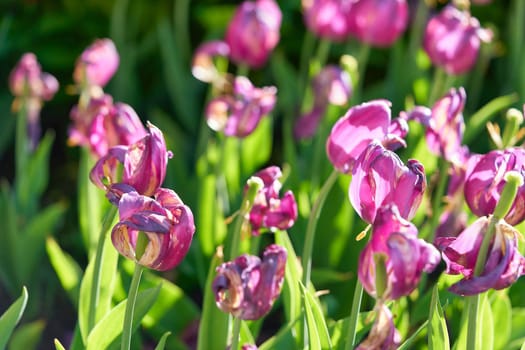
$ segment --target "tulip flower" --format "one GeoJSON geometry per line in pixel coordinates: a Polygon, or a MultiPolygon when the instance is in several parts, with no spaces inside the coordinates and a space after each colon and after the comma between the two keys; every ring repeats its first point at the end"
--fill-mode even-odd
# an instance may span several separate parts
{"type": "MultiPolygon", "coordinates": [[[[465,179],[464,193],[466,201],[471,211],[479,217],[493,214],[495,208],[500,198],[501,193],[506,182],[505,175],[508,171],[515,170],[525,176],[525,150],[521,148],[509,148],[505,150],[495,150],[488,153],[488,154],[471,157],[469,161],[465,179]]],[[[525,219],[525,185],[518,187],[518,192],[514,201],[509,211],[504,219],[509,225],[517,225],[525,219]]]]}
{"type": "Polygon", "coordinates": [[[167,189],[160,188],[154,193],[153,198],[141,195],[134,191],[123,194],[118,204],[119,216],[119,221],[114,227],[111,234],[113,244],[119,253],[141,265],[155,270],[164,271],[171,269],[178,265],[188,252],[195,229],[193,215],[190,209],[185,205],[174,191],[167,189]],[[137,240],[140,231],[146,235],[148,242],[142,255],[136,256],[137,240]]]}
{"type": "Polygon", "coordinates": [[[209,83],[215,83],[223,80],[217,69],[212,59],[216,56],[228,57],[230,53],[229,45],[222,41],[216,40],[212,41],[206,42],[199,46],[195,52],[192,62],[192,72],[193,76],[201,81],[209,83]]]}
{"type": "Polygon", "coordinates": [[[421,201],[423,193],[426,187],[426,180],[423,165],[416,160],[408,160],[406,167],[396,154],[386,149],[380,144],[373,141],[363,152],[357,162],[352,174],[352,179],[349,189],[350,202],[362,219],[369,223],[374,223],[377,211],[382,207],[392,204],[396,205],[402,218],[411,219],[414,215],[421,201]]]}
{"type": "Polygon", "coordinates": [[[293,226],[298,214],[297,205],[293,193],[290,191],[285,192],[283,196],[279,199],[279,193],[282,186],[279,180],[282,176],[281,168],[275,166],[271,166],[256,173],[254,176],[260,178],[263,183],[263,188],[257,193],[251,209],[248,215],[253,235],[259,235],[261,227],[267,228],[271,230],[279,229],[285,230],[293,226]]]}
{"type": "Polygon", "coordinates": [[[395,350],[399,345],[401,340],[401,336],[395,327],[392,314],[388,307],[382,303],[378,303],[374,309],[376,316],[374,323],[366,339],[359,344],[356,348],[356,350],[375,350],[379,349],[384,350],[395,350]]]}
{"type": "Polygon", "coordinates": [[[509,286],[525,273],[525,259],[519,252],[517,245],[517,239],[521,234],[502,219],[497,222],[495,228],[496,232],[493,239],[490,243],[485,265],[482,272],[479,276],[474,276],[474,270],[484,236],[489,225],[490,218],[484,216],[479,218],[462,232],[457,238],[444,238],[441,243],[445,248],[443,252],[443,258],[447,265],[446,273],[454,275],[461,274],[465,277],[448,289],[452,292],[461,295],[472,295],[481,293],[491,289],[499,290],[509,286]]]}
{"type": "Polygon", "coordinates": [[[111,40],[106,38],[107,39],[98,39],[87,48],[83,52],[77,60],[73,76],[75,82],[79,85],[82,85],[104,87],[113,76],[115,73],[119,65],[119,56],[116,48],[114,44],[111,40]]]}
{"type": "Polygon", "coordinates": [[[371,296],[385,300],[394,300],[411,293],[419,282],[423,272],[432,272],[441,259],[438,250],[432,245],[419,238],[417,228],[411,223],[403,218],[395,205],[388,205],[379,209],[372,227],[372,232],[370,240],[360,254],[358,272],[358,277],[364,288],[371,296]],[[384,289],[378,292],[376,284],[377,277],[377,269],[382,267],[376,265],[376,256],[381,256],[384,265],[386,276],[378,276],[384,279],[384,289]]]}
{"type": "Polygon", "coordinates": [[[112,203],[117,204],[123,192],[135,191],[144,196],[151,196],[155,194],[164,180],[166,173],[167,160],[172,156],[171,152],[167,151],[163,135],[161,131],[152,124],[148,124],[150,133],[138,141],[128,146],[117,146],[110,148],[107,154],[99,159],[91,171],[90,176],[91,181],[98,187],[105,190],[109,199],[112,203]],[[122,171],[121,178],[117,176],[122,171]],[[122,170],[118,167],[122,164],[122,170]]]}
{"type": "Polygon", "coordinates": [[[450,5],[445,7],[442,11],[431,19],[427,25],[424,36],[423,47],[430,58],[433,64],[442,68],[449,74],[459,75],[468,72],[472,68],[476,61],[480,47],[481,41],[488,42],[492,40],[492,31],[481,28],[478,20],[465,11],[461,11],[453,6],[450,5]]]}
{"type": "Polygon", "coordinates": [[[113,103],[112,97],[106,94],[99,97],[94,97],[90,98],[88,106],[84,109],[76,106],[71,110],[71,118],[73,121],[73,125],[69,130],[69,138],[68,143],[71,145],[78,145],[89,148],[93,154],[99,158],[105,155],[111,147],[119,145],[130,145],[147,135],[147,132],[138,116],[131,106],[123,103],[113,103]]]}
{"type": "Polygon", "coordinates": [[[261,119],[272,111],[276,102],[276,87],[255,88],[247,77],[238,77],[234,79],[233,87],[233,91],[229,94],[217,97],[210,102],[206,109],[206,115],[208,126],[215,131],[222,131],[227,136],[233,136],[241,138],[245,137],[251,134],[258,125],[261,119]]]}
{"type": "Polygon", "coordinates": [[[314,33],[319,37],[334,41],[343,41],[348,39],[351,33],[351,29],[349,21],[349,17],[352,10],[353,2],[344,0],[302,0],[302,4],[304,16],[304,20],[308,29],[314,33]]]}
{"type": "Polygon", "coordinates": [[[228,26],[225,38],[226,42],[230,48],[230,57],[232,61],[238,64],[245,64],[254,68],[259,68],[265,64],[270,54],[278,43],[280,38],[280,30],[282,15],[281,11],[277,3],[273,0],[257,0],[255,1],[244,1],[237,9],[233,17],[228,26]]]}
{"type": "Polygon", "coordinates": [[[387,47],[392,45],[404,32],[407,26],[409,17],[408,5],[406,0],[360,0],[353,2],[351,9],[349,12],[350,25],[353,35],[363,42],[373,46],[382,47],[387,47]]]}
{"type": "Polygon", "coordinates": [[[255,320],[261,318],[269,312],[274,302],[278,298],[283,284],[287,253],[285,249],[278,245],[272,244],[266,248],[261,259],[259,257],[245,254],[238,257],[232,261],[224,263],[216,268],[217,274],[213,282],[212,286],[218,308],[225,312],[230,313],[234,316],[244,320],[255,320]]]}

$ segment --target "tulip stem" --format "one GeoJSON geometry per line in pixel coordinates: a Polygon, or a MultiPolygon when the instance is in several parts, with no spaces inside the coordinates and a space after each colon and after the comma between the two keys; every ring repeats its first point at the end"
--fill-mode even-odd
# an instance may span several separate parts
{"type": "Polygon", "coordinates": [[[351,313],[349,319],[349,325],[347,331],[347,336],[345,350],[352,350],[355,344],[357,324],[363,293],[363,287],[361,283],[357,277],[353,299],[351,313]]]}
{"type": "Polygon", "coordinates": [[[239,346],[239,342],[241,325],[241,319],[237,317],[234,317],[234,321],[233,325],[232,334],[231,345],[230,350],[238,350],[239,346]]]}
{"type": "MultiPolygon", "coordinates": [[[[136,302],[137,295],[143,268],[140,264],[136,263],[126,303],[126,307],[123,327],[122,336],[121,346],[121,350],[129,350],[131,345],[131,337],[133,330],[133,318],[134,310],[136,302]]],[[[139,239],[144,234],[139,234],[139,239]]]]}
{"type": "Polygon", "coordinates": [[[439,178],[437,179],[437,183],[432,195],[432,207],[430,223],[430,228],[427,239],[429,242],[433,242],[435,237],[436,229],[439,223],[440,216],[438,212],[441,207],[443,202],[443,198],[448,180],[449,174],[448,176],[449,164],[444,158],[440,157],[438,159],[439,178]]]}
{"type": "Polygon", "coordinates": [[[93,276],[90,294],[90,301],[88,313],[88,330],[92,330],[95,324],[96,316],[96,311],[98,306],[100,290],[102,263],[102,258],[107,231],[112,223],[117,212],[117,206],[111,206],[108,211],[103,221],[97,245],[94,259],[93,276]]]}

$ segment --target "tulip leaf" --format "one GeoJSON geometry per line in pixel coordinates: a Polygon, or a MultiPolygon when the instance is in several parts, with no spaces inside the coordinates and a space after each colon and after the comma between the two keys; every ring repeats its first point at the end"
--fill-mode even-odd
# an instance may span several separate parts
{"type": "Polygon", "coordinates": [[[55,338],[54,340],[55,348],[57,350],[66,350],[64,346],[61,344],[59,340],[55,338]]]}
{"type": "Polygon", "coordinates": [[[14,331],[14,332],[9,343],[9,349],[12,350],[22,349],[27,350],[32,350],[36,349],[39,343],[46,324],[43,320],[39,320],[26,324],[22,325],[14,331]]]}
{"type": "Polygon", "coordinates": [[[78,307],[78,302],[80,286],[80,282],[82,278],[82,271],[75,259],[61,249],[57,242],[51,237],[46,238],[46,249],[51,263],[60,281],[62,286],[67,293],[74,305],[78,307]]]}
{"type": "MultiPolygon", "coordinates": [[[[119,343],[119,339],[122,333],[122,324],[123,326],[127,298],[112,309],[98,322],[90,333],[87,339],[86,349],[91,350],[113,348],[119,343]]],[[[133,327],[132,334],[139,326],[143,318],[158,298],[161,287],[161,285],[154,288],[150,288],[139,292],[137,296],[133,317],[133,327]]]]}
{"type": "Polygon", "coordinates": [[[157,345],[155,348],[155,350],[164,350],[167,338],[168,338],[171,333],[172,332],[165,332],[162,336],[157,345]]]}
{"type": "Polygon", "coordinates": [[[2,181],[0,189],[0,222],[2,222],[2,234],[0,234],[0,246],[3,247],[3,251],[0,255],[0,278],[7,290],[13,295],[18,292],[16,285],[17,285],[17,277],[21,274],[19,273],[20,267],[16,259],[16,248],[17,244],[20,240],[16,227],[16,210],[14,200],[11,199],[10,188],[6,181],[2,181]]]}
{"type": "Polygon", "coordinates": [[[430,350],[436,349],[443,350],[450,349],[450,345],[448,332],[446,322],[441,305],[439,299],[438,289],[437,284],[433,289],[430,307],[429,321],[427,326],[428,336],[428,345],[430,350]]]}
{"type": "Polygon", "coordinates": [[[310,290],[308,290],[301,282],[300,286],[303,293],[307,327],[308,333],[309,349],[316,350],[332,349],[331,340],[322,310],[317,299],[310,290]]]}
{"type": "Polygon", "coordinates": [[[212,283],[215,277],[215,269],[222,261],[222,254],[216,253],[211,262],[205,287],[202,312],[199,327],[197,350],[225,350],[227,343],[228,336],[229,315],[223,312],[216,306],[215,299],[212,288],[212,283]]]}
{"type": "Polygon", "coordinates": [[[285,349],[293,349],[296,345],[293,334],[293,328],[298,322],[303,320],[304,315],[302,313],[296,320],[287,323],[286,326],[283,326],[276,335],[268,339],[262,344],[257,348],[260,350],[285,349]]]}
{"type": "Polygon", "coordinates": [[[27,305],[28,295],[27,289],[23,287],[21,296],[0,316],[0,349],[5,349],[8,342],[16,325],[17,325],[21,318],[27,305]]]}
{"type": "Polygon", "coordinates": [[[511,334],[512,310],[512,306],[506,290],[501,291],[495,291],[491,296],[491,307],[494,319],[494,334],[498,336],[494,336],[494,350],[502,349],[500,350],[507,349],[507,344],[511,334]]]}
{"type": "Polygon", "coordinates": [[[245,138],[241,140],[241,164],[243,177],[247,178],[250,176],[269,160],[272,149],[272,115],[268,115],[263,117],[258,125],[253,132],[245,138]]]}
{"type": "Polygon", "coordinates": [[[482,336],[477,340],[481,339],[481,344],[480,350],[490,350],[494,349],[494,319],[493,314],[490,303],[487,296],[487,293],[483,293],[480,297],[480,301],[479,314],[477,325],[477,334],[480,334],[482,336]]]}
{"type": "Polygon", "coordinates": [[[424,328],[428,328],[428,320],[425,320],[421,326],[408,338],[399,346],[397,350],[407,350],[413,348],[412,344],[419,335],[421,333],[426,329],[424,328]]]}

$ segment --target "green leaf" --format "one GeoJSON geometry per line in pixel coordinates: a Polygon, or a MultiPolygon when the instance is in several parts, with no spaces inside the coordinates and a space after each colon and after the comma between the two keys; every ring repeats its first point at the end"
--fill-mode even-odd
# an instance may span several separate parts
{"type": "Polygon", "coordinates": [[[18,350],[20,349],[29,350],[37,349],[40,340],[44,329],[46,324],[43,320],[39,320],[20,326],[13,334],[10,342],[9,343],[9,350],[18,350]]]}
{"type": "MultiPolygon", "coordinates": [[[[121,337],[127,298],[112,309],[100,320],[89,334],[87,341],[86,349],[89,350],[105,349],[118,340],[121,337]]],[[[155,288],[151,288],[138,293],[133,318],[133,330],[137,329],[142,319],[158,298],[161,286],[160,285],[155,288]]]]}
{"type": "Polygon", "coordinates": [[[273,137],[272,132],[272,116],[270,115],[264,117],[252,134],[241,140],[241,161],[242,173],[246,179],[250,176],[269,160],[271,154],[273,137]]]}
{"type": "Polygon", "coordinates": [[[159,342],[155,348],[155,350],[164,350],[166,341],[168,337],[171,333],[172,332],[168,332],[164,333],[159,342]]]}
{"type": "Polygon", "coordinates": [[[512,318],[512,306],[506,290],[501,291],[494,291],[490,299],[491,301],[491,307],[494,319],[494,334],[498,336],[494,336],[494,349],[498,350],[499,349],[503,350],[508,348],[507,344],[510,337],[512,325],[511,326],[512,318]]]}
{"type": "Polygon", "coordinates": [[[288,323],[283,327],[281,327],[278,333],[265,341],[264,343],[259,346],[258,350],[288,349],[293,349],[296,345],[293,334],[293,328],[298,322],[303,320],[303,314],[301,314],[300,317],[293,321],[288,323]]]}
{"type": "Polygon", "coordinates": [[[6,181],[1,181],[0,194],[0,222],[2,222],[2,234],[0,234],[0,246],[4,248],[2,254],[0,254],[0,277],[10,295],[14,295],[18,294],[18,287],[19,283],[18,279],[20,266],[16,262],[16,248],[19,237],[16,222],[17,215],[16,214],[15,201],[12,200],[11,191],[9,185],[6,181]]]}
{"type": "Polygon", "coordinates": [[[478,321],[477,326],[477,334],[481,334],[481,345],[480,350],[494,350],[494,324],[493,315],[490,304],[488,300],[487,293],[483,293],[480,297],[480,304],[478,321]]]}
{"type": "Polygon", "coordinates": [[[0,349],[4,349],[6,347],[8,340],[9,340],[14,329],[20,320],[27,304],[28,295],[26,287],[23,287],[21,296],[8,308],[0,318],[0,349]]]}
{"type": "Polygon", "coordinates": [[[217,253],[213,258],[211,262],[205,287],[204,292],[203,306],[199,328],[197,350],[224,350],[227,346],[229,318],[227,314],[218,309],[215,303],[215,299],[212,288],[212,283],[215,277],[215,269],[222,261],[222,253],[219,257],[217,253]]]}
{"type": "Polygon", "coordinates": [[[406,350],[411,349],[411,345],[423,330],[428,327],[428,320],[426,320],[414,333],[399,346],[397,350],[406,350]]]}
{"type": "Polygon", "coordinates": [[[59,340],[55,338],[54,340],[55,348],[57,350],[66,350],[64,346],[61,344],[59,340]]]}
{"type": "Polygon", "coordinates": [[[428,345],[430,350],[436,349],[437,350],[446,350],[450,349],[450,345],[448,332],[442,308],[439,299],[438,289],[437,284],[433,289],[430,310],[428,328],[428,345]]]}
{"type": "Polygon", "coordinates": [[[309,349],[313,350],[332,349],[331,340],[322,310],[316,297],[301,283],[300,285],[304,298],[303,298],[305,310],[309,344],[309,349]]]}
{"type": "Polygon", "coordinates": [[[51,236],[46,239],[46,248],[51,264],[55,271],[62,286],[67,293],[74,305],[78,307],[78,302],[80,286],[80,280],[81,282],[83,272],[73,257],[62,250],[58,244],[51,236]]]}

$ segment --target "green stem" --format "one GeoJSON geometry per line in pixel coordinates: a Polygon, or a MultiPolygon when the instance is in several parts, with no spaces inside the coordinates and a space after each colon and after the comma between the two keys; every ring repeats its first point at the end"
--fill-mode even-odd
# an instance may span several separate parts
{"type": "Polygon", "coordinates": [[[241,319],[235,316],[234,320],[232,332],[232,337],[230,350],[238,350],[239,348],[239,343],[241,324],[241,319]]]}
{"type": "Polygon", "coordinates": [[[365,43],[361,43],[356,59],[358,64],[358,71],[357,84],[356,82],[351,100],[351,105],[354,105],[360,102],[363,88],[364,86],[365,75],[370,53],[370,45],[365,43]]]}
{"type": "Polygon", "coordinates": [[[304,93],[306,89],[306,85],[308,81],[309,73],[309,65],[310,59],[313,55],[316,39],[314,35],[310,31],[306,31],[303,41],[301,52],[299,71],[298,77],[299,81],[298,85],[299,97],[299,101],[302,101],[304,97],[304,93]]]}
{"type": "Polygon", "coordinates": [[[477,295],[471,296],[467,298],[468,316],[467,334],[466,349],[469,350],[477,350],[476,345],[476,338],[477,334],[476,329],[478,320],[477,319],[478,312],[479,306],[480,295],[478,293],[477,295]]]}
{"type": "Polygon", "coordinates": [[[324,184],[319,193],[313,206],[310,214],[306,231],[303,251],[302,256],[302,261],[303,277],[302,281],[305,287],[308,287],[311,276],[312,255],[314,240],[315,242],[315,233],[318,220],[325,201],[330,191],[338,177],[339,173],[334,169],[324,184]]]}
{"type": "Polygon", "coordinates": [[[126,307],[123,328],[122,335],[121,350],[129,350],[131,345],[131,337],[133,330],[133,317],[136,300],[141,277],[143,269],[143,267],[137,263],[136,263],[126,303],[126,307]]]}
{"type": "Polygon", "coordinates": [[[235,225],[230,237],[230,246],[225,257],[226,262],[235,258],[239,254],[240,240],[241,239],[242,229],[243,223],[245,219],[243,213],[240,212],[237,216],[235,220],[235,225]]]}
{"type": "Polygon", "coordinates": [[[445,81],[447,76],[446,72],[441,68],[437,67],[436,66],[434,75],[432,88],[431,92],[429,96],[428,103],[429,106],[432,106],[436,100],[440,97],[444,90],[445,81]]]}
{"type": "Polygon", "coordinates": [[[427,240],[432,243],[434,240],[436,229],[439,223],[440,216],[438,215],[439,211],[442,206],[443,202],[443,197],[445,193],[449,175],[448,173],[449,167],[449,163],[443,158],[439,156],[438,161],[439,176],[438,182],[434,191],[432,195],[432,208],[430,224],[429,230],[427,234],[427,240]]]}
{"type": "Polygon", "coordinates": [[[356,282],[352,304],[351,315],[350,313],[349,324],[347,331],[347,336],[345,350],[350,350],[354,348],[356,338],[356,334],[357,324],[363,293],[363,287],[358,278],[356,282]]]}
{"type": "Polygon", "coordinates": [[[94,327],[96,319],[96,313],[99,300],[101,276],[102,264],[102,258],[104,246],[106,238],[106,234],[112,223],[117,212],[117,206],[111,206],[106,215],[103,221],[97,246],[94,259],[93,277],[90,294],[90,301],[88,313],[88,328],[90,331],[94,327]]]}
{"type": "Polygon", "coordinates": [[[17,119],[15,151],[16,159],[15,158],[16,166],[16,174],[18,175],[23,173],[26,167],[28,155],[28,146],[27,123],[27,100],[28,99],[24,98],[20,105],[20,108],[18,112],[17,119]]]}

